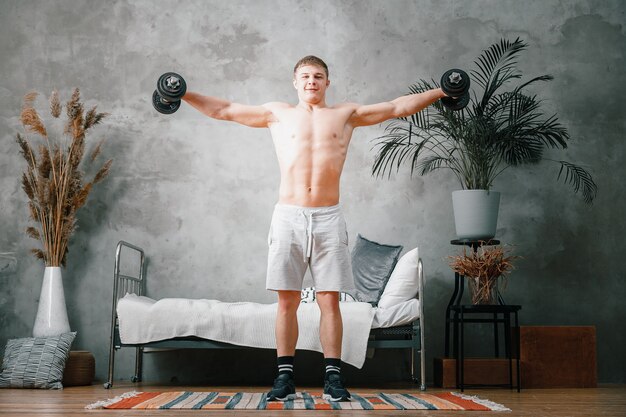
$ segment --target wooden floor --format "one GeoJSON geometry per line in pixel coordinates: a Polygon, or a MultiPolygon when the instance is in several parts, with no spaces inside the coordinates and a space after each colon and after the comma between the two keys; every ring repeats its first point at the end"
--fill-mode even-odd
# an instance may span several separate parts
{"type": "MultiPolygon", "coordinates": [[[[407,411],[356,411],[352,410],[330,411],[301,410],[295,411],[278,411],[188,410],[171,411],[93,410],[84,410],[85,406],[94,402],[113,397],[132,390],[143,391],[181,390],[196,391],[244,391],[255,392],[264,391],[268,387],[217,387],[163,386],[142,384],[120,383],[108,391],[100,385],[81,387],[68,387],[61,391],[47,390],[38,390],[0,389],[0,415],[21,417],[64,416],[85,416],[104,415],[113,417],[126,416],[140,416],[144,417],[172,415],[199,416],[209,415],[215,417],[254,416],[259,417],[272,415],[291,416],[361,416],[374,415],[378,417],[385,416],[428,416],[443,417],[469,415],[473,417],[505,415],[511,417],[526,416],[530,417],[575,416],[626,416],[626,385],[606,385],[593,389],[542,389],[524,390],[520,393],[506,389],[480,389],[466,390],[465,394],[476,395],[507,406],[513,412],[407,411]]],[[[368,392],[417,392],[416,386],[407,384],[372,388],[353,388],[353,391],[368,392]]],[[[302,390],[320,387],[297,387],[302,390]]],[[[429,388],[430,393],[442,389],[429,388]]]]}

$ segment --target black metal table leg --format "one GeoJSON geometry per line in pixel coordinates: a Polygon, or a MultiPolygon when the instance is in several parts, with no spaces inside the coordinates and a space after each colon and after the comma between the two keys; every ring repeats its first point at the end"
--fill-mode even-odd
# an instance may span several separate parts
{"type": "Polygon", "coordinates": [[[465,388],[465,336],[464,338],[465,332],[465,324],[462,322],[464,321],[463,306],[461,306],[461,315],[460,319],[461,330],[460,328],[461,334],[461,343],[459,355],[461,359],[457,359],[456,367],[461,369],[458,383],[462,393],[465,388]]]}
{"type": "Polygon", "coordinates": [[[506,353],[509,365],[509,383],[510,389],[513,389],[513,381],[512,374],[513,368],[512,361],[511,338],[511,326],[510,313],[506,312],[504,316],[505,316],[505,332],[506,330],[505,339],[505,353],[506,353]]]}
{"type": "Polygon", "coordinates": [[[519,393],[521,389],[521,385],[520,362],[520,336],[519,331],[518,312],[516,311],[514,312],[515,328],[516,335],[515,340],[516,360],[517,382],[517,392],[519,393]]]}
{"type": "Polygon", "coordinates": [[[500,357],[499,356],[499,341],[498,332],[499,334],[498,325],[498,313],[494,313],[493,315],[494,335],[494,353],[496,358],[500,357]]]}

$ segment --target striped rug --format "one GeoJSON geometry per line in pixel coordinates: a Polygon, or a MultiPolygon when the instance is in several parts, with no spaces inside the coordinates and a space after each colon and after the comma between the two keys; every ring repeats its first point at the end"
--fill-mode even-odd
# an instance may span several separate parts
{"type": "Polygon", "coordinates": [[[115,398],[88,405],[86,408],[125,409],[223,409],[292,410],[332,410],[347,409],[370,410],[448,410],[511,411],[502,405],[486,400],[453,392],[411,393],[353,393],[351,402],[331,402],[321,399],[322,392],[297,392],[297,399],[283,402],[267,402],[265,398],[266,394],[261,392],[254,393],[248,392],[206,392],[173,391],[169,392],[129,392],[115,398]]]}

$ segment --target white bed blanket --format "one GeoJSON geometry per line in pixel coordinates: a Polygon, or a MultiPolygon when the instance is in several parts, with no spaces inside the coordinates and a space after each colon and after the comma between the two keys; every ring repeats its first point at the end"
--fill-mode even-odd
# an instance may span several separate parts
{"type": "MultiPolygon", "coordinates": [[[[239,302],[231,303],[214,300],[196,299],[167,298],[156,301],[151,298],[128,294],[118,301],[117,309],[121,342],[125,344],[136,344],[188,336],[194,336],[243,346],[276,349],[274,328],[277,308],[277,304],[262,304],[250,302],[239,302]]],[[[360,302],[340,303],[344,328],[342,344],[342,360],[358,368],[362,367],[366,357],[367,343],[375,311],[370,304],[360,302]]],[[[302,303],[298,310],[299,335],[297,349],[301,349],[322,352],[319,336],[319,324],[320,312],[317,303],[302,303]]]]}

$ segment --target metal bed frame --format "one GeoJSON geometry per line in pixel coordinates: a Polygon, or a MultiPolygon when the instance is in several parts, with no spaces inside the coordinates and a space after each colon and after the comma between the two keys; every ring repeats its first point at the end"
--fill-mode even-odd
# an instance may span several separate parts
{"type": "MultiPolygon", "coordinates": [[[[132,382],[142,381],[143,365],[143,354],[145,348],[181,349],[193,348],[202,349],[258,349],[250,347],[242,346],[196,337],[182,337],[140,344],[123,344],[120,339],[117,312],[117,301],[129,292],[140,296],[145,294],[145,253],[141,248],[121,240],[117,246],[115,260],[112,307],[108,373],[108,381],[103,385],[107,390],[113,386],[115,358],[116,351],[124,347],[135,347],[135,374],[130,378],[132,382]],[[121,257],[127,251],[132,251],[140,258],[134,275],[120,274],[121,257]]],[[[407,325],[387,328],[372,329],[368,341],[368,348],[382,349],[389,348],[406,348],[411,349],[411,378],[413,382],[420,384],[420,389],[425,391],[425,363],[423,313],[423,302],[419,302],[419,318],[407,325]],[[415,357],[419,353],[420,379],[416,378],[418,364],[415,357]]],[[[423,299],[424,280],[422,260],[418,259],[418,293],[417,297],[423,299]]]]}

